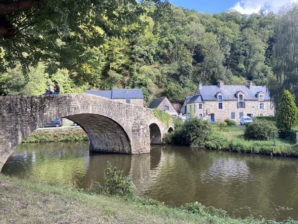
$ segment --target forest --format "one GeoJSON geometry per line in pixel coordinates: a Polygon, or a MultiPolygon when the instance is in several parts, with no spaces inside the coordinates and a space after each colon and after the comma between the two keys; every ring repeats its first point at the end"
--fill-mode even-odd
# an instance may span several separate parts
{"type": "Polygon", "coordinates": [[[175,6],[166,1],[150,0],[137,1],[131,0],[87,0],[82,3],[74,0],[46,1],[23,0],[28,3],[24,8],[19,7],[12,11],[0,9],[0,95],[17,95],[21,94],[36,95],[42,94],[46,87],[45,82],[56,80],[60,83],[62,93],[83,92],[87,89],[142,88],[147,102],[155,97],[166,96],[174,102],[183,102],[185,97],[192,94],[199,84],[214,84],[221,80],[228,84],[244,84],[250,79],[257,85],[268,85],[272,95],[277,102],[282,90],[288,89],[298,100],[298,6],[279,14],[267,13],[243,15],[236,12],[225,12],[217,14],[201,13],[175,6]]]}

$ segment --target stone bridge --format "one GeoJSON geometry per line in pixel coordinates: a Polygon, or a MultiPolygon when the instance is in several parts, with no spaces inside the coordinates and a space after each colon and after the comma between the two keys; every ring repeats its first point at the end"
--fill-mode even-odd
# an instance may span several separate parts
{"type": "Polygon", "coordinates": [[[155,117],[151,109],[117,102],[104,98],[98,96],[86,94],[62,94],[60,95],[34,96],[12,96],[0,97],[0,171],[8,158],[16,147],[31,133],[38,128],[44,127],[46,123],[59,117],[68,119],[80,125],[88,135],[90,144],[90,151],[94,152],[117,153],[133,154],[150,153],[150,144],[160,144],[165,133],[174,128],[172,124],[166,125],[155,117]]]}

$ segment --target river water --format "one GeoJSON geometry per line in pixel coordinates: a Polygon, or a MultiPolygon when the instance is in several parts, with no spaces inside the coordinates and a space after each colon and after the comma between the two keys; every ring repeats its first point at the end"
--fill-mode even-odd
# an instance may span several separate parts
{"type": "Polygon", "coordinates": [[[285,220],[289,217],[298,220],[298,159],[275,158],[219,152],[213,152],[173,146],[153,147],[150,154],[142,155],[89,154],[88,143],[49,143],[45,144],[21,144],[5,165],[2,172],[5,174],[40,182],[63,185],[69,185],[79,188],[92,189],[96,182],[102,182],[104,170],[107,166],[108,161],[113,165],[123,170],[125,174],[131,176],[136,187],[138,195],[152,198],[164,202],[170,206],[179,206],[185,203],[197,201],[207,206],[212,206],[226,210],[232,217],[246,217],[252,215],[257,218],[263,217],[267,219],[285,220]]]}

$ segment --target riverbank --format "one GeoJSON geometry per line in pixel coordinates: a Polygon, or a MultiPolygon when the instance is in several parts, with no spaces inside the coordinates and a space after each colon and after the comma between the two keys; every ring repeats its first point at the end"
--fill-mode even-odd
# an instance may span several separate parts
{"type": "MultiPolygon", "coordinates": [[[[86,223],[90,224],[97,223],[125,223],[129,224],[134,223],[192,223],[203,224],[207,223],[238,224],[259,224],[268,222],[249,219],[233,219],[229,217],[222,217],[222,214],[207,214],[202,212],[202,214],[192,214],[191,208],[188,213],[181,209],[169,208],[161,204],[156,204],[149,200],[140,199],[138,200],[92,194],[66,187],[52,186],[42,183],[36,183],[0,175],[0,223],[16,223],[20,224],[25,223],[86,223]]],[[[283,223],[293,224],[297,224],[297,221],[289,221],[283,223]]],[[[273,224],[278,222],[269,222],[273,224]]]]}
{"type": "Polygon", "coordinates": [[[288,139],[283,139],[277,138],[273,140],[265,140],[261,141],[253,140],[248,140],[244,139],[244,135],[245,127],[243,126],[233,126],[221,127],[217,125],[213,125],[213,134],[209,138],[209,139],[205,144],[205,148],[212,150],[217,150],[241,153],[258,154],[271,156],[292,157],[298,157],[298,148],[295,144],[295,142],[288,139]]]}
{"type": "Polygon", "coordinates": [[[67,127],[53,128],[44,128],[35,130],[34,132],[23,141],[23,143],[36,143],[55,142],[71,142],[88,141],[88,138],[86,134],[83,129],[78,126],[65,126],[67,127]]]}

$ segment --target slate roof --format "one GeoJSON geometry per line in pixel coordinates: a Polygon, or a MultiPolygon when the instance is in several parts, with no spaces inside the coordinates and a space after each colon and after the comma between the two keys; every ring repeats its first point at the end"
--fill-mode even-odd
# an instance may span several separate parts
{"type": "Polygon", "coordinates": [[[91,94],[103,97],[110,99],[143,99],[144,97],[142,90],[143,89],[113,89],[111,90],[87,90],[86,92],[87,94],[91,94]]]}
{"type": "Polygon", "coordinates": [[[249,87],[245,85],[225,85],[221,88],[215,85],[210,85],[208,86],[203,86],[199,89],[199,93],[200,97],[193,99],[193,102],[211,101],[215,101],[217,100],[216,96],[217,92],[222,94],[222,100],[224,101],[233,100],[237,100],[237,98],[236,93],[240,91],[243,92],[244,96],[244,100],[256,100],[258,99],[257,95],[260,91],[264,93],[264,100],[270,100],[270,96],[267,87],[263,86],[253,86],[249,87]]]}
{"type": "Polygon", "coordinates": [[[187,96],[182,107],[181,111],[184,115],[186,109],[186,105],[190,103],[200,103],[206,101],[217,101],[217,94],[220,93],[222,94],[222,100],[224,101],[237,100],[236,92],[242,92],[244,96],[244,100],[249,101],[249,100],[253,101],[258,100],[258,96],[257,98],[258,93],[263,92],[264,94],[264,98],[265,102],[270,100],[270,96],[269,91],[266,86],[253,86],[253,85],[249,87],[246,85],[225,85],[220,88],[219,86],[215,85],[208,85],[204,86],[200,86],[197,90],[194,96],[187,96]]]}
{"type": "Polygon", "coordinates": [[[157,108],[160,104],[165,98],[166,97],[162,97],[160,98],[159,98],[152,100],[148,107],[151,108],[157,108]]]}

